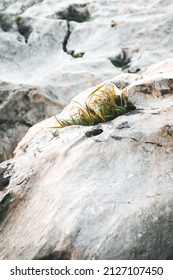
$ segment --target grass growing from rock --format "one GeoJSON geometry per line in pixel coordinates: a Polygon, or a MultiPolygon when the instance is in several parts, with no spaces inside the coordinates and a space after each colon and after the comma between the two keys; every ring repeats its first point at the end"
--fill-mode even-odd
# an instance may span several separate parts
{"type": "Polygon", "coordinates": [[[57,15],[60,19],[63,19],[69,21],[75,21],[81,23],[89,20],[90,16],[89,11],[85,8],[86,9],[81,9],[80,5],[74,4],[75,5],[70,5],[68,8],[63,11],[58,12],[57,15]]]}
{"type": "Polygon", "coordinates": [[[128,48],[122,48],[120,54],[117,56],[113,58],[109,58],[112,64],[116,67],[122,68],[122,70],[129,68],[130,66],[131,59],[130,58],[128,55],[128,48]]]}
{"type": "Polygon", "coordinates": [[[8,32],[12,27],[12,19],[10,15],[4,13],[0,13],[0,25],[1,29],[5,32],[8,32]]]}
{"type": "Polygon", "coordinates": [[[103,85],[98,88],[92,92],[87,101],[86,101],[84,106],[82,106],[77,102],[76,108],[79,110],[67,120],[63,119],[59,119],[55,117],[59,125],[55,128],[62,128],[67,126],[76,125],[91,126],[95,125],[99,123],[104,123],[113,120],[119,116],[129,112],[136,108],[132,102],[128,100],[127,89],[119,95],[115,91],[114,87],[110,88],[101,89],[103,85]]]}
{"type": "Polygon", "coordinates": [[[18,32],[23,36],[24,36],[26,44],[28,41],[29,35],[30,35],[32,31],[33,31],[31,26],[30,25],[28,21],[27,23],[27,18],[23,18],[19,16],[17,16],[15,20],[17,25],[18,32]]]}
{"type": "Polygon", "coordinates": [[[69,54],[74,58],[82,58],[85,53],[83,52],[77,53],[76,54],[74,50],[70,51],[69,50],[69,54]]]}
{"type": "Polygon", "coordinates": [[[122,68],[122,70],[123,70],[129,67],[129,62],[126,63],[125,64],[123,60],[116,58],[110,58],[111,63],[116,67],[122,68]]]}

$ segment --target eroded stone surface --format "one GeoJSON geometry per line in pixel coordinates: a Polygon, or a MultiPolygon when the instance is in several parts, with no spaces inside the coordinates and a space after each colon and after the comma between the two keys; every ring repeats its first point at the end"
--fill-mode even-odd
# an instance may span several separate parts
{"type": "MultiPolygon", "coordinates": [[[[56,118],[51,118],[32,127],[17,147],[12,175],[8,186],[1,193],[1,207],[5,213],[1,222],[0,241],[0,259],[169,259],[173,258],[172,250],[173,246],[172,235],[173,225],[172,221],[173,177],[172,161],[173,157],[173,121],[172,70],[164,71],[159,73],[152,72],[141,75],[123,74],[106,83],[108,87],[111,82],[118,83],[120,88],[127,86],[130,99],[136,102],[136,110],[107,123],[91,127],[73,126],[62,129],[50,129],[50,126],[56,125],[56,118]],[[88,138],[87,133],[95,129],[103,132],[88,138]]],[[[83,102],[92,89],[75,98],[83,102]]],[[[72,102],[59,116],[66,116],[72,105],[72,102]]]]}
{"type": "MultiPolygon", "coordinates": [[[[58,113],[69,103],[72,98],[84,90],[96,85],[104,80],[109,79],[123,72],[140,73],[145,71],[150,65],[172,57],[172,1],[152,0],[148,2],[136,0],[131,2],[127,1],[86,0],[23,0],[17,1],[5,0],[0,2],[0,80],[11,85],[12,89],[16,91],[16,99],[20,98],[20,87],[16,88],[16,84],[26,88],[39,88],[40,97],[42,94],[45,106],[49,110],[58,113]],[[44,98],[45,94],[54,96],[51,100],[44,98]]],[[[13,125],[6,120],[6,125],[0,125],[0,135],[2,142],[0,161],[12,156],[16,143],[20,141],[28,129],[21,118],[19,124],[18,119],[13,119],[13,125]]],[[[41,117],[39,110],[35,110],[38,105],[37,101],[33,101],[32,105],[37,122],[44,119],[44,111],[41,117]]],[[[6,95],[6,90],[0,83],[0,91],[6,95]]],[[[22,106],[28,113],[28,103],[24,102],[22,106]]],[[[16,110],[12,102],[10,108],[11,112],[16,110]]],[[[28,123],[32,123],[32,118],[28,123]]]]}

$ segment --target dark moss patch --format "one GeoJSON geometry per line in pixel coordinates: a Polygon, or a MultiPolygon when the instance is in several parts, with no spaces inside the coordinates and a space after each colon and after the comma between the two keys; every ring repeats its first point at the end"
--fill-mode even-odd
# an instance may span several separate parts
{"type": "Polygon", "coordinates": [[[140,68],[132,69],[131,68],[131,64],[130,66],[131,61],[131,57],[129,57],[128,48],[123,48],[118,56],[109,58],[112,64],[116,67],[122,68],[122,70],[126,70],[126,72],[131,73],[137,73],[142,70],[140,68]]]}
{"type": "Polygon", "coordinates": [[[70,50],[70,55],[74,58],[82,58],[85,53],[84,52],[76,53],[75,52],[73,49],[71,52],[70,50]]]}
{"type": "Polygon", "coordinates": [[[57,13],[56,14],[58,18],[63,19],[69,21],[75,21],[81,23],[89,20],[90,16],[90,14],[87,8],[84,6],[77,4],[73,4],[75,5],[70,5],[69,7],[64,10],[57,13]]]}
{"type": "Polygon", "coordinates": [[[126,49],[122,49],[120,54],[118,56],[111,58],[109,58],[111,62],[115,67],[119,67],[123,69],[122,70],[129,68],[130,67],[129,63],[130,65],[131,60],[128,56],[128,49],[124,48],[126,49]]]}
{"type": "Polygon", "coordinates": [[[15,20],[17,25],[18,32],[23,36],[24,36],[26,44],[28,41],[28,39],[30,35],[33,30],[32,26],[30,25],[28,20],[27,18],[23,18],[19,16],[17,16],[15,20]]]}
{"type": "Polygon", "coordinates": [[[12,27],[13,23],[12,19],[10,15],[4,13],[0,13],[0,26],[1,28],[4,32],[8,32],[12,27]]]}

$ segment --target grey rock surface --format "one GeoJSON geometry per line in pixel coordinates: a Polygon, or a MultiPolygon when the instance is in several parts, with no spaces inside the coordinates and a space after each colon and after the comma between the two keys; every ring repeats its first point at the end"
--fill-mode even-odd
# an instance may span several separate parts
{"type": "MultiPolygon", "coordinates": [[[[173,156],[173,70],[169,69],[164,64],[155,66],[145,74],[135,76],[131,74],[121,75],[107,82],[107,86],[112,82],[127,87],[129,98],[136,103],[136,110],[119,117],[112,121],[92,127],[73,126],[62,129],[49,129],[56,124],[55,118],[51,118],[32,127],[17,147],[13,161],[13,166],[9,183],[0,192],[0,206],[3,212],[0,227],[0,259],[126,259],[173,259],[173,241],[172,237],[173,225],[172,217],[173,209],[173,170],[172,166],[173,156]],[[99,134],[92,131],[99,130],[99,134]]],[[[7,167],[7,163],[5,161],[0,167],[1,175],[7,167]]],[[[59,116],[66,117],[71,104],[59,116]]],[[[88,98],[86,93],[76,97],[76,100],[88,98]]]]}
{"type": "MultiPolygon", "coordinates": [[[[172,57],[172,43],[173,39],[172,32],[173,5],[172,1],[153,0],[149,1],[136,0],[130,2],[126,0],[120,1],[113,0],[109,1],[105,0],[96,1],[92,0],[26,0],[1,0],[0,5],[0,78],[2,82],[0,86],[1,94],[6,94],[6,89],[2,86],[3,82],[10,84],[16,92],[16,99],[20,98],[20,86],[16,90],[16,84],[26,88],[30,87],[39,89],[48,110],[59,113],[70,101],[74,97],[82,91],[103,81],[111,78],[123,72],[129,72],[133,73],[144,72],[150,65],[172,57]],[[44,98],[45,94],[56,96],[55,100],[44,98]]],[[[20,118],[20,123],[14,117],[11,129],[11,123],[6,122],[5,128],[1,124],[0,131],[1,143],[0,160],[11,157],[17,142],[22,139],[28,128],[20,118]]],[[[32,105],[35,111],[35,118],[39,121],[49,117],[49,114],[44,117],[44,108],[41,117],[39,110],[35,110],[38,104],[34,99],[32,105]]],[[[20,105],[28,112],[27,102],[20,105]]],[[[10,111],[16,110],[11,105],[10,111]]],[[[29,119],[29,125],[34,122],[29,119]]],[[[9,114],[6,110],[5,115],[9,114]]]]}
{"type": "Polygon", "coordinates": [[[20,85],[16,85],[2,82],[0,84],[0,162],[1,162],[10,158],[13,157],[13,152],[19,142],[23,137],[26,132],[27,132],[28,128],[42,120],[56,114],[58,110],[62,110],[63,106],[56,96],[51,92],[46,92],[38,87],[20,85]]]}

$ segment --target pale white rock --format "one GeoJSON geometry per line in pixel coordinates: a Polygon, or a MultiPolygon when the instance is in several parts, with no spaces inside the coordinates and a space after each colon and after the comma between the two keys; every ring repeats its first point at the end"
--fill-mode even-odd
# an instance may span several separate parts
{"type": "MultiPolygon", "coordinates": [[[[13,85],[22,85],[25,87],[35,87],[40,89],[40,94],[44,94],[56,96],[61,106],[57,106],[56,114],[60,112],[63,105],[63,108],[79,93],[120,74],[129,72],[136,73],[144,73],[145,70],[154,63],[158,63],[165,59],[169,65],[169,59],[172,59],[172,29],[173,3],[169,1],[154,0],[148,1],[137,0],[129,2],[128,0],[121,1],[111,0],[112,1],[102,0],[97,1],[91,0],[26,0],[20,0],[16,1],[10,0],[2,0],[0,4],[0,81],[13,85]],[[75,17],[67,19],[62,17],[59,13],[67,12],[70,6],[76,9],[80,15],[87,15],[87,11],[90,16],[81,22],[75,17]],[[115,66],[111,63],[110,59],[115,63],[118,67],[115,66]]],[[[27,130],[27,126],[22,128],[16,126],[12,131],[11,136],[7,139],[2,129],[0,132],[2,139],[6,139],[5,149],[10,150],[9,157],[11,157],[12,152],[17,142],[23,137],[27,130]]],[[[50,112],[52,110],[49,101],[44,105],[48,107],[50,112]]],[[[32,106],[37,107],[37,102],[33,102],[32,106]]],[[[0,88],[1,93],[4,88],[0,88]]],[[[53,104],[56,108],[57,103],[53,104]]]]}
{"type": "MultiPolygon", "coordinates": [[[[164,59],[172,58],[172,51],[171,47],[172,37],[171,33],[172,21],[172,3],[169,1],[162,3],[162,1],[154,0],[146,4],[144,1],[134,1],[130,3],[126,1],[96,1],[91,0],[87,1],[60,0],[26,1],[22,0],[20,1],[2,1],[0,9],[2,14],[4,14],[10,19],[2,21],[1,26],[3,27],[4,22],[13,22],[7,33],[2,29],[0,33],[1,41],[0,47],[1,51],[1,67],[0,78],[6,81],[11,82],[31,83],[35,84],[40,80],[40,76],[44,77],[47,76],[47,84],[52,87],[55,81],[49,81],[48,77],[49,69],[58,80],[61,75],[61,69],[64,63],[68,63],[66,70],[69,74],[73,73],[72,67],[77,59],[79,65],[86,61],[84,69],[86,73],[85,79],[78,74],[79,82],[79,89],[78,94],[82,90],[84,82],[87,89],[90,76],[87,76],[87,72],[93,73],[90,66],[94,58],[96,73],[96,81],[93,81],[93,85],[106,79],[114,76],[119,73],[123,69],[115,67],[109,62],[109,58],[114,58],[121,54],[123,48],[127,48],[127,55],[130,60],[129,65],[129,70],[135,71],[141,69],[164,59]],[[63,51],[63,42],[67,33],[67,21],[59,18],[58,13],[67,9],[71,5],[77,6],[80,13],[83,9],[87,9],[90,14],[90,18],[85,22],[79,23],[74,20],[69,22],[70,29],[71,33],[67,41],[67,50],[76,53],[84,52],[84,57],[75,59],[63,51]],[[28,38],[27,45],[22,35],[18,32],[16,22],[16,17],[21,17],[24,21],[32,30],[28,38]],[[106,66],[98,64],[101,59],[107,59],[109,63],[106,66]],[[4,44],[6,49],[2,48],[4,44]]],[[[72,88],[69,93],[70,97],[77,95],[72,88]]],[[[61,91],[57,91],[56,94],[61,95],[61,91]]]]}
{"type": "MultiPolygon", "coordinates": [[[[173,201],[173,171],[172,167],[173,151],[173,91],[172,68],[169,72],[138,75],[127,74],[118,76],[106,82],[105,86],[109,86],[111,82],[118,83],[120,92],[126,85],[130,100],[136,101],[136,110],[119,117],[112,121],[92,127],[82,126],[72,126],[61,129],[53,129],[49,127],[56,125],[56,121],[53,117],[32,127],[17,147],[14,159],[0,164],[0,208],[1,212],[0,259],[144,259],[172,259],[173,255],[172,250],[173,245],[172,236],[173,225],[172,221],[173,201]],[[101,129],[102,133],[88,138],[86,132],[101,129]]],[[[93,88],[75,98],[85,101],[93,88]]],[[[67,109],[71,110],[72,102],[58,117],[66,116],[67,109]]]]}

